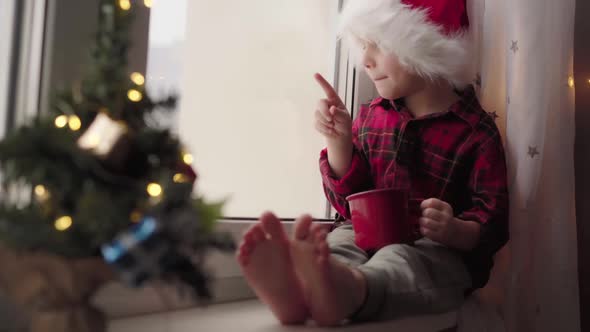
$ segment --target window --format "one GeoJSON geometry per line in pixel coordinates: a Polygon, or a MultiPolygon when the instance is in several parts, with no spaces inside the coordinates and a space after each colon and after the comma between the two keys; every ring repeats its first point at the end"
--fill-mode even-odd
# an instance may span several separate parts
{"type": "MultiPolygon", "coordinates": [[[[41,90],[43,53],[46,1],[24,1],[6,0],[0,2],[0,37],[2,41],[0,45],[0,139],[10,130],[38,113],[41,90]]],[[[5,195],[15,202],[26,202],[30,197],[30,190],[27,186],[15,186],[5,191],[0,187],[0,196],[5,195]]]]}
{"type": "MultiPolygon", "coordinates": [[[[343,0],[260,0],[256,1],[224,0],[152,0],[151,12],[141,6],[132,33],[133,43],[129,59],[130,71],[144,71],[145,39],[149,25],[149,39],[146,76],[148,89],[155,96],[176,92],[180,94],[179,114],[162,122],[173,126],[194,156],[196,169],[201,175],[196,189],[210,199],[229,199],[225,212],[226,216],[256,218],[263,210],[271,209],[284,218],[292,218],[306,211],[321,219],[327,212],[317,161],[325,140],[313,129],[313,113],[318,99],[323,97],[322,91],[313,80],[313,72],[319,72],[332,81],[351,110],[356,110],[358,101],[366,101],[370,85],[362,85],[363,73],[356,75],[334,36],[336,14],[343,0]]],[[[26,91],[14,97],[20,106],[15,120],[24,119],[46,103],[51,89],[69,85],[82,74],[96,24],[98,1],[32,1],[0,0],[0,19],[9,11],[7,4],[20,4],[23,15],[21,44],[27,57],[19,60],[19,81],[25,81],[12,89],[26,91]],[[45,31],[45,40],[36,38],[45,31]]],[[[188,304],[171,295],[168,301],[160,301],[153,289],[145,288],[136,292],[119,286],[103,293],[104,302],[117,314],[134,314],[179,308],[188,304]]],[[[212,287],[217,301],[228,301],[252,296],[232,255],[214,252],[208,258],[214,278],[212,287]]],[[[219,223],[220,230],[231,232],[237,239],[249,223],[219,223]]],[[[0,20],[0,35],[4,36],[9,20],[0,20]]],[[[2,87],[4,76],[0,65],[0,94],[5,91],[2,87]]],[[[5,50],[0,47],[0,61],[6,61],[5,50]]],[[[4,110],[0,104],[0,126],[4,110]]]]}
{"type": "Polygon", "coordinates": [[[313,73],[320,72],[330,81],[335,77],[336,46],[335,29],[339,0],[265,0],[255,1],[223,0],[167,0],[153,2],[150,23],[150,36],[147,77],[149,89],[156,94],[175,91],[180,94],[179,112],[174,120],[180,136],[194,156],[195,166],[200,176],[196,189],[210,199],[228,199],[225,214],[231,217],[255,217],[268,208],[282,217],[291,218],[305,212],[321,218],[326,215],[326,202],[321,185],[318,163],[319,152],[324,146],[324,139],[313,129],[313,118],[317,100],[324,96],[312,77],[313,73]]]}

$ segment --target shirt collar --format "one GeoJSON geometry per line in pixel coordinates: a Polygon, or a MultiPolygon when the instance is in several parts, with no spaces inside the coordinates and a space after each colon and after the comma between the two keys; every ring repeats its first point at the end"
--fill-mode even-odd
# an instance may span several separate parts
{"type": "Polygon", "coordinates": [[[377,107],[375,106],[380,106],[386,109],[393,109],[397,110],[397,107],[394,101],[389,100],[382,97],[379,97],[375,99],[370,103],[370,108],[377,107]]]}
{"type": "MultiPolygon", "coordinates": [[[[470,85],[461,91],[456,91],[461,98],[458,102],[452,105],[448,111],[455,114],[474,128],[481,119],[481,112],[482,108],[478,100],[473,86],[470,85]]],[[[389,100],[382,97],[378,97],[371,102],[370,106],[371,108],[379,106],[387,110],[401,111],[405,106],[403,99],[389,100]]]]}
{"type": "Polygon", "coordinates": [[[483,113],[485,114],[482,107],[479,102],[473,85],[470,85],[461,91],[457,91],[457,92],[461,98],[459,102],[453,105],[450,110],[472,126],[475,127],[480,121],[483,113]]]}

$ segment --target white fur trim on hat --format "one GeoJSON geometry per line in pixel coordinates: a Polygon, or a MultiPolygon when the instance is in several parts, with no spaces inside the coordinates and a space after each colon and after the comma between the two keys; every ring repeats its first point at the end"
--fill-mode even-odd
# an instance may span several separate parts
{"type": "Polygon", "coordinates": [[[381,51],[395,54],[398,58],[400,63],[419,75],[432,80],[439,78],[446,80],[458,88],[462,88],[471,81],[468,74],[471,58],[467,33],[463,31],[450,36],[445,33],[443,28],[429,21],[426,10],[413,8],[397,0],[349,0],[340,16],[339,35],[350,49],[356,63],[362,65],[363,42],[370,42],[375,43],[381,51]]]}

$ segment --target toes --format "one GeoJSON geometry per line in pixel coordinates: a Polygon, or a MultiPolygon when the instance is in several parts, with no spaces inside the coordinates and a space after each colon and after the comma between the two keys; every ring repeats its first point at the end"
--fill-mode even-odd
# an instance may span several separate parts
{"type": "Polygon", "coordinates": [[[317,256],[317,260],[318,264],[323,265],[327,262],[330,254],[330,250],[326,239],[328,232],[322,225],[313,225],[320,227],[315,227],[311,229],[313,239],[315,252],[317,256]]]}
{"type": "Polygon", "coordinates": [[[310,229],[310,233],[314,242],[320,241],[324,241],[326,238],[327,234],[327,230],[326,230],[324,225],[317,223],[312,225],[310,229]]]}
{"type": "Polygon", "coordinates": [[[240,264],[244,266],[247,265],[251,251],[251,247],[247,244],[244,241],[239,247],[237,251],[236,252],[236,258],[240,264]]]}
{"type": "Polygon", "coordinates": [[[264,237],[264,232],[261,226],[258,222],[257,224],[253,225],[250,227],[245,231],[242,239],[244,244],[249,244],[261,241],[264,237]]]}
{"type": "Polygon", "coordinates": [[[320,224],[314,224],[311,229],[310,232],[310,237],[313,242],[315,247],[316,247],[316,252],[320,246],[327,246],[326,238],[328,233],[326,229],[320,224]]]}
{"type": "Polygon", "coordinates": [[[308,215],[303,215],[297,219],[295,224],[294,235],[295,239],[300,240],[306,240],[310,232],[310,227],[312,223],[312,217],[308,215]]]}
{"type": "Polygon", "coordinates": [[[281,223],[279,219],[273,214],[269,212],[267,212],[262,215],[260,219],[262,228],[264,231],[270,238],[280,240],[286,240],[287,236],[281,223]]]}
{"type": "Polygon", "coordinates": [[[260,224],[255,224],[246,231],[243,236],[242,243],[240,244],[236,253],[236,257],[240,264],[246,265],[248,261],[250,256],[257,245],[259,243],[265,239],[265,234],[260,224]]]}
{"type": "Polygon", "coordinates": [[[244,244],[248,244],[254,242],[253,235],[251,231],[251,229],[250,229],[243,235],[242,240],[244,244]]]}
{"type": "Polygon", "coordinates": [[[248,255],[244,254],[242,251],[238,251],[236,255],[236,258],[238,262],[241,266],[244,266],[248,265],[249,259],[248,255]]]}
{"type": "Polygon", "coordinates": [[[251,237],[254,242],[260,242],[266,239],[266,236],[263,229],[261,224],[255,224],[251,229],[251,233],[252,233],[251,237]]]}
{"type": "Polygon", "coordinates": [[[243,242],[239,247],[237,251],[237,255],[240,256],[248,256],[252,253],[253,249],[253,245],[249,243],[245,242],[243,242]]]}
{"type": "Polygon", "coordinates": [[[264,232],[261,224],[257,224],[252,226],[251,226],[244,236],[243,241],[240,247],[241,250],[245,250],[251,252],[258,244],[266,239],[266,236],[264,232]]]}
{"type": "Polygon", "coordinates": [[[327,243],[325,242],[321,242],[323,243],[319,243],[316,247],[316,249],[319,255],[322,256],[328,257],[329,255],[329,247],[327,243]]]}
{"type": "Polygon", "coordinates": [[[325,241],[316,245],[316,253],[317,257],[316,259],[318,264],[320,268],[327,268],[330,255],[330,250],[328,245],[325,241]]]}
{"type": "Polygon", "coordinates": [[[319,255],[327,254],[329,249],[328,244],[326,240],[327,235],[327,231],[322,229],[315,231],[313,235],[313,240],[316,253],[321,254],[319,255]]]}

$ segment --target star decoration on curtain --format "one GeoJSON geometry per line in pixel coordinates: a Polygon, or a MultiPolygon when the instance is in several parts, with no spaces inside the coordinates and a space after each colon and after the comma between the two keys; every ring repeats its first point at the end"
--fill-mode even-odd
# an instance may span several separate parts
{"type": "Polygon", "coordinates": [[[478,72],[474,80],[474,84],[479,88],[481,88],[482,84],[482,80],[480,72],[479,74],[478,72]]]}
{"type": "Polygon", "coordinates": [[[511,43],[511,45],[510,49],[515,53],[519,50],[518,41],[513,40],[511,43]]]}
{"type": "Polygon", "coordinates": [[[528,149],[528,154],[531,158],[535,158],[535,156],[541,154],[538,151],[537,147],[533,147],[529,146],[528,149]]]}
{"type": "Polygon", "coordinates": [[[494,120],[492,121],[496,121],[499,117],[499,116],[496,111],[492,111],[494,112],[488,112],[488,115],[494,120]]]}

